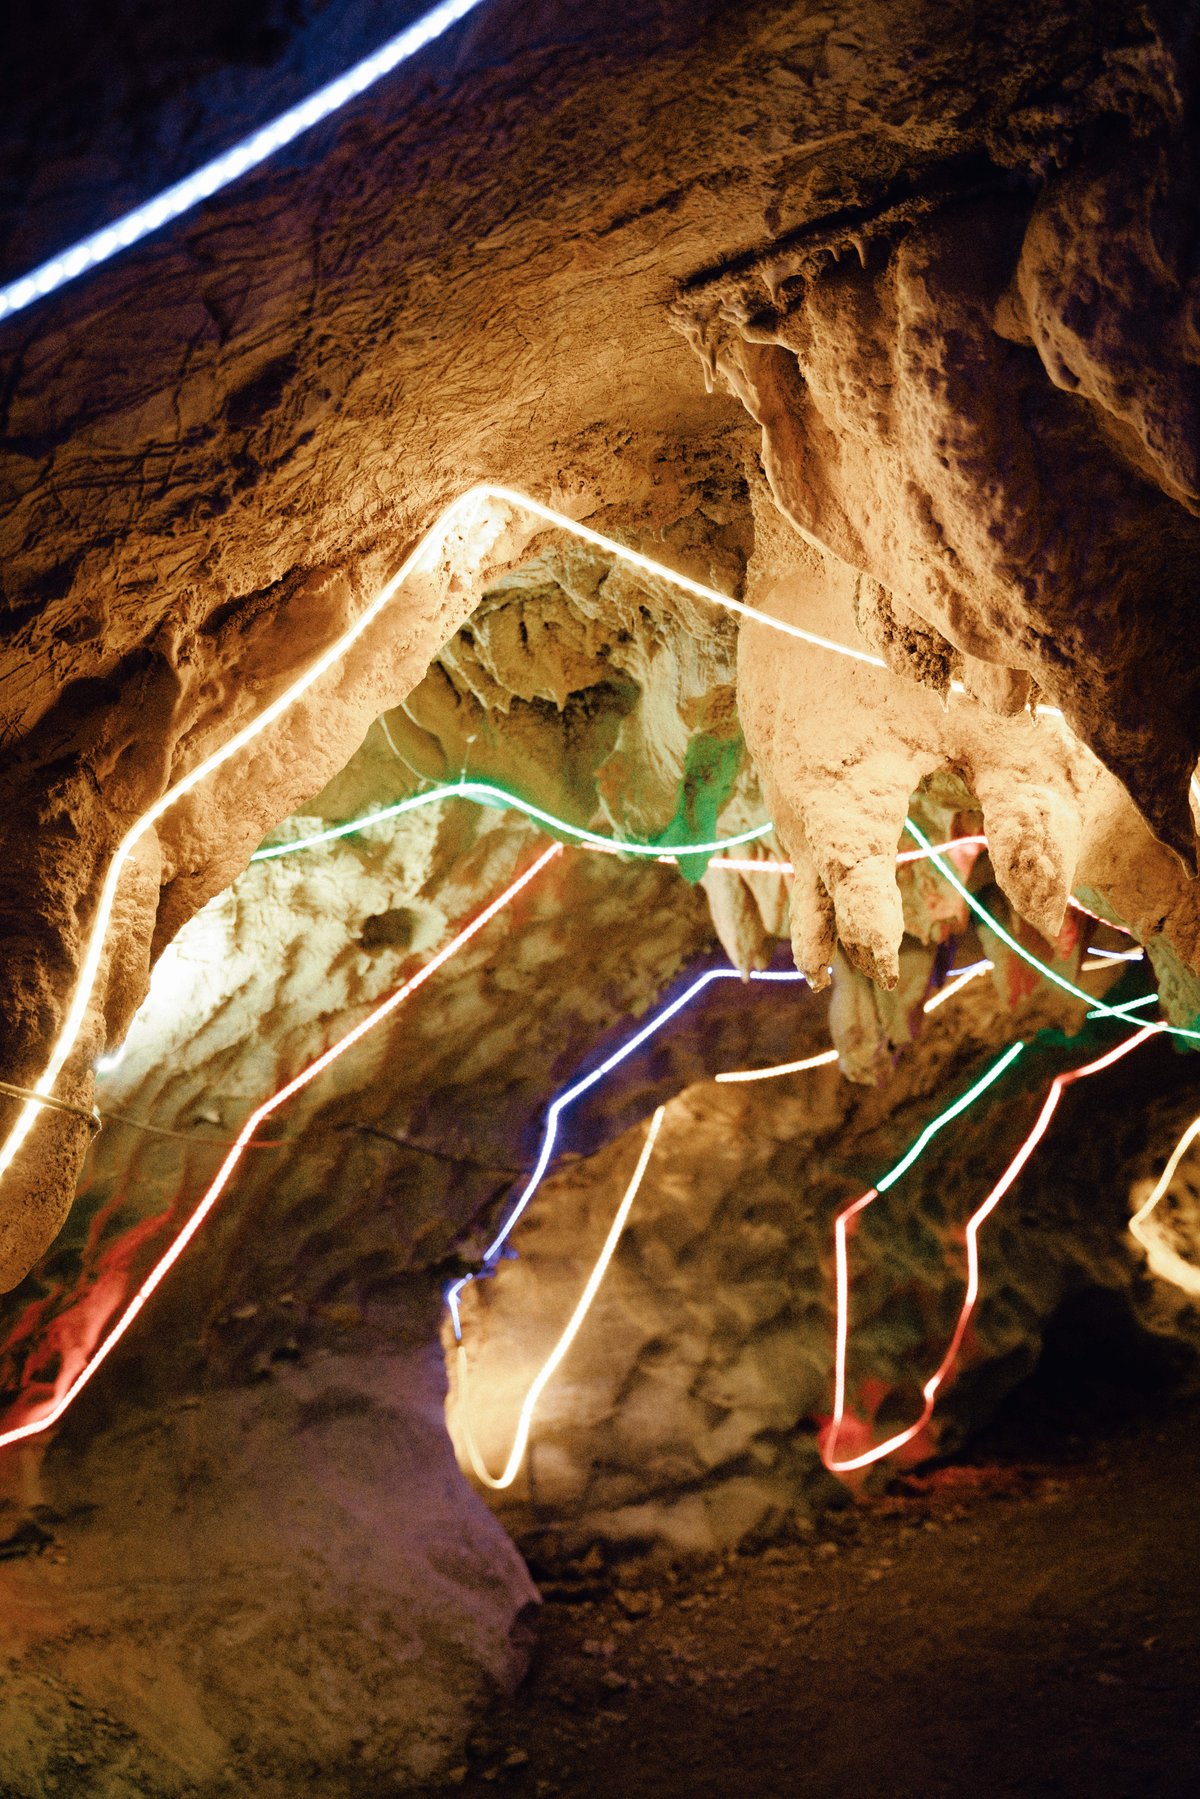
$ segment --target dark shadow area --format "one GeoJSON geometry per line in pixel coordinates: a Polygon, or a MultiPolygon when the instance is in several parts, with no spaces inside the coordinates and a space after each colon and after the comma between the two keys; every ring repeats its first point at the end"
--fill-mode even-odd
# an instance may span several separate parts
{"type": "Polygon", "coordinates": [[[1103,1445],[1145,1428],[1148,1419],[1170,1416],[1200,1380],[1200,1363],[1186,1343],[1153,1335],[1134,1318],[1126,1295],[1097,1287],[1069,1296],[1046,1326],[1042,1351],[1034,1371],[1000,1402],[989,1425],[971,1440],[962,1459],[974,1465],[1011,1462],[1086,1463],[1103,1445]]]}
{"type": "Polygon", "coordinates": [[[521,1692],[493,1710],[447,1790],[554,1798],[616,1794],[721,1799],[730,1793],[876,1799],[998,1799],[1007,1795],[1089,1799],[1189,1799],[1200,1787],[1200,1413],[1193,1362],[1137,1326],[1121,1299],[1096,1290],[1075,1295],[1054,1316],[1037,1369],[1012,1392],[962,1458],[899,1475],[884,1494],[827,1514],[814,1532],[797,1525],[790,1541],[698,1569],[635,1573],[605,1567],[601,1558],[547,1584],[540,1650],[521,1692]]]}

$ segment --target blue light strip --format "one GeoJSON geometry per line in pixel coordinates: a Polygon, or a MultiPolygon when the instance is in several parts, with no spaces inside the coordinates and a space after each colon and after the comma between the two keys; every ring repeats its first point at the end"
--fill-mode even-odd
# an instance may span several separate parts
{"type": "MultiPolygon", "coordinates": [[[[511,1213],[483,1255],[480,1271],[460,1277],[447,1289],[446,1299],[457,1341],[461,1341],[461,1323],[458,1300],[463,1289],[469,1282],[492,1275],[504,1246],[544,1178],[554,1150],[561,1116],[579,1097],[588,1092],[688,1006],[712,981],[744,978],[736,968],[721,968],[707,971],[651,1019],[595,1069],[559,1094],[546,1111],[541,1145],[535,1166],[511,1213]]],[[[783,983],[803,982],[805,977],[794,971],[750,971],[751,981],[783,983]]]]}
{"type": "Polygon", "coordinates": [[[253,169],[414,56],[480,5],[483,0],[443,0],[437,5],[352,68],[182,180],[0,290],[0,320],[21,311],[179,217],[253,169]]]}

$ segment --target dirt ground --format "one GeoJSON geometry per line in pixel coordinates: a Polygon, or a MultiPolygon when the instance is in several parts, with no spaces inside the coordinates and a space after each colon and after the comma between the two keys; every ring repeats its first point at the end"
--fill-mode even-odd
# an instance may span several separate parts
{"type": "Polygon", "coordinates": [[[601,1572],[548,1582],[540,1652],[523,1690],[491,1715],[447,1792],[553,1796],[811,1795],[815,1799],[938,1799],[942,1795],[1086,1795],[1090,1799],[1173,1799],[1200,1794],[1200,1397],[1127,1370],[1081,1387],[1078,1367],[1058,1367],[1028,1383],[966,1460],[899,1481],[886,1496],[830,1516],[810,1539],[768,1548],[689,1575],[642,1577],[614,1587],[601,1572]]]}

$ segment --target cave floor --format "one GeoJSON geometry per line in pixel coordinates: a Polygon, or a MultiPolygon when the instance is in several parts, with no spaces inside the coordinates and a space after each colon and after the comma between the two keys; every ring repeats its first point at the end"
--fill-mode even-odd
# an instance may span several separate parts
{"type": "Polygon", "coordinates": [[[548,1583],[538,1658],[518,1696],[492,1713],[449,1791],[530,1795],[814,1795],[933,1799],[940,1795],[1195,1796],[1200,1790],[1200,1399],[1096,1390],[1081,1409],[1016,1408],[964,1462],[903,1480],[886,1496],[828,1517],[809,1540],[738,1556],[696,1575],[630,1579],[615,1590],[588,1589],[584,1580],[548,1583]]]}

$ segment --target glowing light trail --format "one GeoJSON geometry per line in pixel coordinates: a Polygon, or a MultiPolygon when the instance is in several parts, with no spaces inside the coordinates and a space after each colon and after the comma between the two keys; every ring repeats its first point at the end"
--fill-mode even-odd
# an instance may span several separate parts
{"type": "Polygon", "coordinates": [[[1156,992],[1121,1003],[1114,1008],[1093,1009],[1085,1015],[1088,1020],[1111,1018],[1125,1019],[1131,1022],[1129,1015],[1136,1011],[1159,1002],[1159,996],[1156,992]]]}
{"type": "Polygon", "coordinates": [[[0,289],[0,321],[52,293],[185,214],[262,163],[411,58],[474,10],[482,0],[444,0],[351,69],[158,195],[0,289]]]}
{"type": "Polygon", "coordinates": [[[1196,1117],[1185,1130],[1177,1142],[1163,1171],[1147,1198],[1129,1221],[1129,1230],[1146,1253],[1148,1265],[1155,1274],[1192,1296],[1200,1296],[1200,1272],[1166,1242],[1149,1224],[1151,1216],[1170,1187],[1182,1159],[1200,1133],[1200,1117],[1196,1117]]]}
{"type": "MultiPolygon", "coordinates": [[[[1093,1016],[1123,1020],[1123,1009],[1097,1005],[1095,996],[1089,994],[1033,954],[995,918],[987,910],[961,880],[953,868],[930,843],[919,826],[910,818],[906,823],[906,828],[924,850],[943,876],[977,916],[1017,956],[1062,990],[1094,1009],[1093,1016]]],[[[1180,1037],[1193,1042],[1200,1042],[1200,1031],[1172,1025],[1165,1021],[1156,1021],[1148,1030],[1180,1037]]]]}
{"type": "Polygon", "coordinates": [[[666,853],[661,846],[616,840],[571,824],[532,803],[492,783],[464,779],[427,790],[375,812],[309,836],[259,849],[250,857],[251,862],[273,860],[351,835],[443,799],[458,797],[472,800],[481,805],[517,810],[548,829],[569,836],[585,847],[672,863],[690,855],[707,854],[755,841],[769,834],[773,828],[770,822],[709,843],[690,844],[666,853]]]}
{"type": "Polygon", "coordinates": [[[469,1377],[465,1347],[460,1337],[456,1351],[463,1436],[471,1466],[481,1482],[496,1492],[511,1486],[525,1456],[534,1411],[545,1388],[566,1355],[585,1318],[600,1287],[645,1174],[666,1111],[662,1105],[654,1113],[634,1171],[595,1264],[575,1308],[556,1345],[531,1384],[520,1409],[517,1428],[509,1455],[500,1476],[492,1476],[479,1452],[469,1422],[469,1377]]]}
{"type": "Polygon", "coordinates": [[[927,1001],[923,1004],[923,1012],[927,1015],[931,1014],[956,995],[981,975],[992,971],[993,965],[990,960],[984,959],[962,970],[927,1001]]]}
{"type": "Polygon", "coordinates": [[[42,1416],[0,1433],[0,1449],[49,1429],[61,1418],[111,1352],[211,1213],[259,1126],[387,1018],[501,912],[562,850],[556,843],[545,851],[495,899],[416,973],[306,1067],[249,1115],[209,1186],[185,1224],[73,1380],[42,1416]]]}
{"type": "Polygon", "coordinates": [[[1127,937],[1133,936],[1131,932],[1123,925],[1115,923],[1089,908],[1073,895],[1068,897],[1068,904],[1073,910],[1103,925],[1110,930],[1127,937]]]}
{"type": "Polygon", "coordinates": [[[1013,1185],[1047,1131],[1065,1089],[1075,1082],[1107,1069],[1156,1034],[1153,1026],[1147,1026],[1098,1060],[1055,1077],[1033,1128],[994,1186],[965,1226],[968,1276],[963,1304],[948,1348],[938,1368],[922,1387],[924,1405],[917,1421],[868,1450],[839,1460],[836,1449],[845,1419],[846,1359],[849,1323],[848,1225],[910,1168],[932,1133],[970,1105],[1016,1058],[1024,1045],[1014,1044],[975,1087],[932,1123],[905,1157],[875,1186],[843,1210],[835,1221],[836,1292],[835,1391],[833,1416],[821,1446],[822,1459],[829,1470],[839,1474],[858,1471],[888,1456],[915,1438],[924,1428],[933,1414],[937,1395],[958,1356],[979,1292],[978,1231],[1013,1185]]]}
{"type": "Polygon", "coordinates": [[[721,1072],[713,1077],[716,1083],[743,1083],[776,1078],[833,1064],[838,1061],[839,1053],[835,1048],[831,1050],[792,1062],[756,1069],[721,1072]]]}
{"type": "MultiPolygon", "coordinates": [[[[687,857],[700,854],[712,855],[712,866],[742,873],[793,875],[791,862],[726,856],[719,852],[765,838],[774,828],[770,821],[718,840],[672,847],[611,838],[572,824],[492,782],[464,779],[441,784],[388,806],[312,834],[261,848],[250,857],[251,862],[274,860],[356,834],[443,799],[461,797],[486,806],[518,810],[546,828],[567,836],[587,848],[611,854],[644,857],[670,866],[687,857]]],[[[987,846],[985,836],[952,839],[935,847],[941,853],[968,846],[987,846]]],[[[927,859],[933,851],[898,851],[895,862],[900,865],[927,859]]]]}
{"type": "MultiPolygon", "coordinates": [[[[719,852],[767,837],[774,828],[770,820],[743,832],[706,843],[688,844],[671,848],[612,838],[576,826],[491,782],[464,779],[434,787],[394,804],[304,837],[267,846],[251,855],[250,862],[273,860],[352,835],[445,798],[463,797],[484,805],[518,810],[546,828],[569,836],[586,848],[613,854],[645,857],[664,864],[672,864],[696,854],[711,854],[712,866],[742,873],[793,875],[795,866],[787,861],[729,857],[719,852]]],[[[986,837],[951,839],[935,847],[942,852],[976,844],[986,846],[986,837]]],[[[897,865],[928,859],[932,852],[917,850],[897,853],[897,865]]]]}
{"type": "MultiPolygon", "coordinates": [[[[706,971],[594,1069],[558,1094],[547,1109],[537,1161],[511,1212],[482,1255],[480,1271],[460,1277],[447,1289],[446,1298],[456,1339],[462,1341],[459,1295],[468,1284],[491,1276],[515,1226],[524,1213],[545,1176],[554,1151],[562,1116],[578,1099],[605,1079],[610,1073],[694,1001],[713,981],[744,978],[736,968],[720,968],[706,971]]],[[[794,971],[750,971],[749,980],[767,983],[802,983],[805,977],[794,971]]]]}
{"type": "Polygon", "coordinates": [[[943,1111],[924,1128],[899,1162],[878,1182],[873,1190],[877,1196],[887,1192],[915,1163],[936,1135],[971,1105],[1013,1064],[1026,1047],[1023,1041],[1018,1040],[1012,1044],[975,1085],[943,1111]]]}
{"type": "MultiPolygon", "coordinates": [[[[941,852],[946,853],[954,850],[972,847],[987,850],[988,841],[985,835],[977,834],[948,840],[937,847],[941,852]]],[[[898,865],[914,863],[928,858],[930,851],[921,849],[899,852],[895,858],[898,865]]]]}
{"type": "MultiPolygon", "coordinates": [[[[794,874],[794,865],[789,862],[761,859],[739,858],[722,855],[714,855],[710,863],[710,867],[743,873],[772,874],[783,876],[790,876],[794,874]]],[[[677,857],[664,854],[658,858],[664,862],[676,860],[677,857]]]]}
{"type": "MultiPolygon", "coordinates": [[[[716,1083],[742,1083],[776,1078],[833,1064],[838,1061],[839,1053],[835,1048],[800,1060],[758,1069],[721,1072],[713,1077],[716,1083]]],[[[930,1014],[982,974],[991,970],[994,965],[989,961],[981,961],[961,971],[922,1006],[923,1013],[930,1014]]]]}
{"type": "MultiPolygon", "coordinates": [[[[347,653],[382,613],[411,573],[427,558],[435,555],[454,526],[466,527],[488,501],[499,501],[564,531],[621,561],[744,618],[749,617],[790,638],[883,668],[880,659],[782,621],[691,579],[509,487],[478,483],[449,505],[420,539],[392,577],[353,623],[309,664],[308,668],[250,721],[174,783],[132,825],[118,845],[102,886],[69,1008],[46,1065],[33,1089],[41,1098],[50,1094],[76,1041],[95,985],[120,878],[127,860],[146,831],[158,822],[173,804],[250,743],[280,717],[347,653]]],[[[0,1180],[4,1175],[41,1110],[37,1099],[24,1104],[0,1148],[0,1180]]]]}

